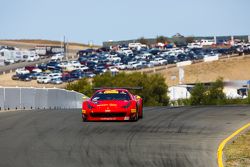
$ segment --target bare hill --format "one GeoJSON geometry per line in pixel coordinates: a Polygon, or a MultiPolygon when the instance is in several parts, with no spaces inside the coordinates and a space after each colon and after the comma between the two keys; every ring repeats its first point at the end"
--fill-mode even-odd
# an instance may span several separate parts
{"type": "MultiPolygon", "coordinates": [[[[34,46],[42,45],[57,46],[61,46],[61,41],[48,40],[38,39],[21,39],[17,40],[0,40],[0,45],[5,45],[18,47],[28,49],[36,47],[34,46]]],[[[69,42],[69,49],[75,50],[79,50],[88,48],[90,47],[86,44],[77,43],[73,42],[69,42]]],[[[100,46],[94,45],[94,49],[95,48],[100,46]]]]}
{"type": "MultiPolygon", "coordinates": [[[[223,77],[225,81],[226,80],[250,80],[250,56],[240,56],[242,57],[237,57],[233,58],[218,60],[220,61],[208,62],[206,63],[204,62],[184,67],[185,74],[184,83],[208,82],[210,82],[214,81],[219,77],[223,77]]],[[[173,68],[167,69],[166,70],[159,72],[163,74],[166,79],[166,82],[169,86],[178,84],[179,80],[178,79],[178,72],[179,72],[177,67],[173,68]],[[174,76],[176,76],[176,80],[173,80],[174,76]]]]}

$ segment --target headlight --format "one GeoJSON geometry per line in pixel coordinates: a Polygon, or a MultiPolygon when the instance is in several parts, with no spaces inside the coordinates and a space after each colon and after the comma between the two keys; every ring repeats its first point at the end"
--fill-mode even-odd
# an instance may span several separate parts
{"type": "Polygon", "coordinates": [[[130,100],[127,105],[121,107],[126,109],[129,108],[131,104],[130,100]]]}
{"type": "Polygon", "coordinates": [[[86,110],[82,109],[82,114],[86,114],[86,110]]]}
{"type": "Polygon", "coordinates": [[[94,107],[88,103],[87,102],[87,106],[89,109],[93,109],[94,107]]]}
{"type": "Polygon", "coordinates": [[[131,113],[136,113],[136,109],[131,109],[131,113]]]}

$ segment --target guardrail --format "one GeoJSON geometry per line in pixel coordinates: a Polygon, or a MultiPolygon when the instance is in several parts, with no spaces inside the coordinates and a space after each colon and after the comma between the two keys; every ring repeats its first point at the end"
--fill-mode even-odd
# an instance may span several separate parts
{"type": "Polygon", "coordinates": [[[84,95],[80,93],[74,91],[70,91],[62,89],[52,88],[31,88],[11,87],[0,87],[0,110],[4,110],[31,109],[62,109],[77,108],[81,108],[81,106],[83,99],[84,95]]]}
{"type": "Polygon", "coordinates": [[[219,60],[219,56],[218,55],[216,56],[204,57],[203,61],[206,62],[210,62],[219,60]]]}

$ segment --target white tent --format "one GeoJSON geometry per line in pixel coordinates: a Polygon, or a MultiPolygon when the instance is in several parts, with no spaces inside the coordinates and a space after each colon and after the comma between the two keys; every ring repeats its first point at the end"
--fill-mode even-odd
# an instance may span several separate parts
{"type": "Polygon", "coordinates": [[[190,91],[189,93],[188,88],[191,86],[183,85],[179,85],[177,86],[173,86],[168,88],[169,93],[168,94],[170,98],[171,101],[174,101],[180,99],[185,99],[190,98],[190,91]]]}

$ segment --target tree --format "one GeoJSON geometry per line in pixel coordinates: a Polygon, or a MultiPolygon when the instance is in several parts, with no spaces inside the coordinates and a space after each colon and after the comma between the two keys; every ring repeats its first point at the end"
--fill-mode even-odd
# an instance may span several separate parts
{"type": "Polygon", "coordinates": [[[211,104],[213,105],[223,103],[223,102],[226,98],[226,97],[223,91],[224,87],[223,78],[219,77],[214,83],[212,83],[210,88],[209,89],[209,93],[207,97],[207,104],[211,104]]]}
{"type": "Polygon", "coordinates": [[[159,106],[164,105],[168,105],[169,101],[169,97],[167,95],[168,87],[165,82],[165,80],[163,76],[159,74],[154,74],[150,75],[138,73],[125,73],[123,72],[113,76],[109,73],[104,73],[106,74],[96,76],[92,81],[92,85],[85,79],[80,80],[75,83],[67,85],[66,89],[73,90],[86,94],[88,96],[92,96],[93,92],[92,88],[97,87],[143,87],[143,90],[131,90],[131,93],[138,95],[142,97],[144,102],[144,105],[148,106],[152,106],[156,105],[159,106]]]}
{"type": "Polygon", "coordinates": [[[223,82],[223,78],[219,77],[215,82],[210,85],[210,87],[205,87],[204,84],[199,83],[195,85],[191,92],[191,96],[190,101],[191,105],[209,105],[224,104],[226,99],[226,97],[223,91],[224,86],[223,82]]]}
{"type": "Polygon", "coordinates": [[[82,93],[87,96],[91,96],[92,92],[93,94],[92,89],[92,87],[89,81],[85,78],[84,78],[82,79],[81,79],[74,83],[69,83],[66,85],[66,89],[68,90],[72,90],[82,93]]]}
{"type": "Polygon", "coordinates": [[[188,36],[190,37],[186,37],[186,42],[189,43],[193,43],[195,40],[196,39],[192,36],[188,36]]]}
{"type": "Polygon", "coordinates": [[[167,43],[168,41],[167,37],[163,36],[157,36],[156,38],[156,42],[159,43],[167,43]]]}
{"type": "Polygon", "coordinates": [[[143,37],[142,37],[137,40],[137,41],[142,44],[148,45],[149,43],[149,41],[143,37]]]}
{"type": "Polygon", "coordinates": [[[193,88],[191,92],[190,104],[193,105],[204,105],[206,102],[206,95],[207,91],[204,85],[205,84],[199,83],[197,84],[193,87],[193,88]]]}

